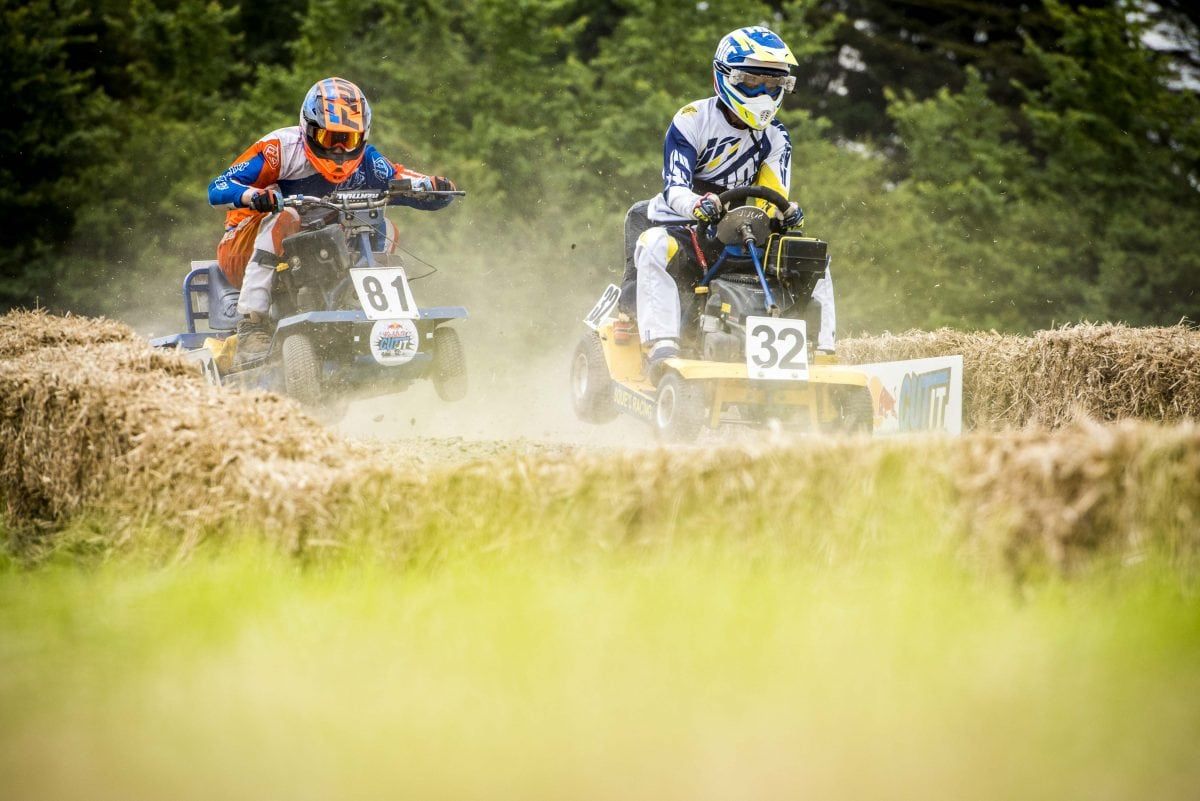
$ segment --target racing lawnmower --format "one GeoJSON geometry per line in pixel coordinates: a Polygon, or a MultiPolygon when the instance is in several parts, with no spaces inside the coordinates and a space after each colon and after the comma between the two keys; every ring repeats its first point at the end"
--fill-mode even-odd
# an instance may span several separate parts
{"type": "Polygon", "coordinates": [[[761,186],[730,189],[719,196],[728,213],[714,226],[706,226],[699,235],[717,239],[724,247],[710,266],[702,263],[703,273],[682,301],[681,358],[666,359],[656,382],[648,373],[635,323],[624,314],[615,315],[622,289],[611,284],[584,321],[588,328],[574,352],[571,368],[571,391],[576,416],[589,423],[604,423],[625,412],[651,423],[662,440],[691,441],[703,428],[723,425],[763,426],[771,421],[811,431],[872,432],[874,409],[867,375],[850,367],[816,363],[805,317],[817,281],[825,274],[829,261],[827,242],[781,230],[762,206],[737,204],[756,198],[783,212],[789,203],[780,193],[761,186]]]}
{"type": "Polygon", "coordinates": [[[429,378],[442,400],[457,401],[467,394],[467,378],[463,349],[457,332],[444,324],[468,316],[462,306],[422,308],[415,302],[403,260],[386,251],[384,209],[396,197],[428,198],[432,195],[464,195],[461,191],[415,191],[408,180],[398,180],[382,191],[338,191],[324,197],[288,196],[282,204],[300,212],[301,231],[283,240],[283,256],[273,283],[270,316],[275,325],[271,346],[261,359],[241,366],[235,364],[238,290],[228,283],[215,261],[194,262],[182,286],[187,331],[150,341],[153,346],[180,350],[202,363],[206,377],[214,384],[283,392],[327,417],[339,417],[349,396],[391,393],[405,388],[414,380],[429,378]],[[206,322],[208,330],[197,330],[199,321],[206,322]]]}

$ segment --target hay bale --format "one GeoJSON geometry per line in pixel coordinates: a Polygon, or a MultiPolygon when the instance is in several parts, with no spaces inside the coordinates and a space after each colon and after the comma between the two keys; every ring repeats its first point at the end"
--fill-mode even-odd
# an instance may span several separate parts
{"type": "Polygon", "coordinates": [[[325,491],[363,469],[350,447],[303,414],[294,402],[272,395],[219,391],[207,385],[194,364],[179,356],[154,350],[122,324],[75,317],[56,317],[40,312],[18,312],[0,319],[0,487],[4,491],[9,519],[18,525],[56,525],[85,509],[102,508],[118,528],[151,519],[187,528],[244,515],[265,527],[284,527],[293,540],[324,519],[325,491]]]}
{"type": "MultiPolygon", "coordinates": [[[[1124,420],[1108,426],[1086,421],[1061,428],[972,433],[958,438],[919,436],[884,440],[812,438],[736,447],[501,456],[431,477],[422,498],[408,507],[401,523],[431,535],[440,554],[457,549],[501,549],[528,542],[576,554],[592,549],[671,547],[671,543],[728,537],[783,558],[798,552],[817,562],[834,554],[868,549],[912,525],[920,526],[922,538],[949,537],[950,544],[986,565],[1002,565],[1017,577],[1045,568],[1065,575],[1085,568],[1101,555],[1133,560],[1153,551],[1192,560],[1200,551],[1200,426],[1190,422],[1169,426],[1124,420]],[[427,533],[443,524],[436,513],[449,500],[454,503],[453,537],[427,533]]],[[[395,541],[409,533],[391,522],[395,541]]]]}
{"type": "Polygon", "coordinates": [[[0,359],[15,359],[29,352],[46,347],[90,346],[111,342],[133,343],[136,338],[133,332],[122,324],[102,318],[81,318],[70,315],[63,317],[50,315],[41,310],[29,311],[19,310],[0,316],[0,359]]]}
{"type": "Polygon", "coordinates": [[[1132,328],[1118,324],[1080,324],[1023,336],[941,329],[931,332],[916,331],[845,340],[839,352],[849,364],[962,354],[964,362],[964,424],[976,429],[999,429],[1029,426],[1058,427],[1082,418],[1104,421],[1135,419],[1169,422],[1200,417],[1200,330],[1185,325],[1157,328],[1132,328]]]}
{"type": "MultiPolygon", "coordinates": [[[[961,438],[911,438],[886,441],[812,439],[721,448],[512,454],[429,470],[388,453],[340,441],[283,397],[211,389],[188,360],[154,350],[117,323],[23,312],[0,318],[0,476],[9,521],[28,533],[17,547],[52,544],[54,528],[84,512],[103,517],[102,545],[123,543],[146,526],[177,535],[185,550],[199,531],[266,533],[298,551],[315,535],[331,541],[354,519],[399,549],[415,543],[442,554],[481,539],[560,541],[564,547],[634,547],[725,531],[776,551],[862,548],[890,524],[887,498],[930,496],[932,513],[966,543],[1000,555],[1019,571],[1036,562],[1067,571],[1099,550],[1133,554],[1152,542],[1190,553],[1200,552],[1200,426],[1187,422],[1170,427],[1133,421],[969,434],[961,438]],[[864,510],[841,503],[847,487],[851,497],[882,499],[864,510]],[[847,530],[833,522],[847,515],[862,542],[846,542],[847,530]],[[799,520],[825,521],[819,525],[796,527],[799,520]]],[[[1035,419],[1030,407],[1041,398],[1055,410],[1036,419],[1060,426],[1076,403],[1112,399],[1114,385],[1129,393],[1122,414],[1164,418],[1195,414],[1194,371],[1185,370],[1195,334],[1187,329],[1134,330],[1116,326],[1081,326],[1027,338],[945,331],[857,340],[847,349],[872,361],[963,352],[974,388],[990,395],[975,408],[976,424],[1015,425],[1035,419]],[[985,376],[980,364],[1000,365],[999,375],[985,376]],[[1021,357],[1039,361],[1033,369],[1018,370],[1021,357]]]]}
{"type": "Polygon", "coordinates": [[[1039,430],[971,435],[958,439],[948,462],[966,532],[991,551],[1002,555],[1019,574],[1033,564],[1048,564],[1068,572],[1100,550],[1136,557],[1152,545],[1165,546],[1178,555],[1200,549],[1200,426],[1190,422],[1168,427],[1130,421],[1106,425],[1084,421],[1056,431],[1039,430]]]}

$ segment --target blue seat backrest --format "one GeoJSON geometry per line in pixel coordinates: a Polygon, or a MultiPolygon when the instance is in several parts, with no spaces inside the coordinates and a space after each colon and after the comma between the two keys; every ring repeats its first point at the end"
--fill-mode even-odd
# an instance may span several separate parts
{"type": "Polygon", "coordinates": [[[207,292],[208,322],[210,328],[215,331],[234,331],[241,316],[236,309],[240,291],[230,284],[216,261],[192,261],[192,268],[208,266],[207,292]]]}

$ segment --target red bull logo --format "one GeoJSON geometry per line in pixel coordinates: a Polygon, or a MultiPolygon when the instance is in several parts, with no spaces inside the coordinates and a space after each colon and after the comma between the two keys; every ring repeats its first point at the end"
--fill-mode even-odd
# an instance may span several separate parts
{"type": "Polygon", "coordinates": [[[370,339],[371,352],[377,362],[384,365],[403,364],[412,360],[419,349],[419,332],[410,320],[393,320],[391,321],[379,321],[373,326],[370,339]]]}

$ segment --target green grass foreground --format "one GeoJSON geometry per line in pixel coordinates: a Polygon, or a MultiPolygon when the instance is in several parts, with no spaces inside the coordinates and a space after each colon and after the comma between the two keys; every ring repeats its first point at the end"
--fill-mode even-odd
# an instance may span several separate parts
{"type": "Polygon", "coordinates": [[[847,520],[831,521],[820,542],[847,538],[848,548],[815,547],[813,538],[768,548],[736,536],[678,537],[649,546],[550,547],[536,537],[502,546],[478,536],[452,549],[420,548],[401,559],[380,559],[365,532],[323,555],[291,556],[265,538],[206,542],[174,564],[125,553],[92,565],[55,558],[36,567],[0,562],[0,796],[16,799],[218,798],[923,799],[1195,799],[1200,778],[1200,583],[1179,560],[1155,555],[1097,560],[1068,579],[1046,574],[1018,582],[997,564],[965,558],[951,539],[934,536],[914,505],[899,504],[896,524],[872,530],[869,548],[847,520]]]}

